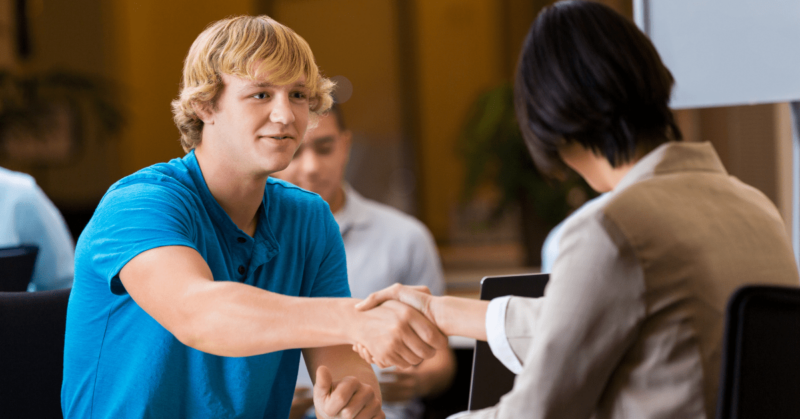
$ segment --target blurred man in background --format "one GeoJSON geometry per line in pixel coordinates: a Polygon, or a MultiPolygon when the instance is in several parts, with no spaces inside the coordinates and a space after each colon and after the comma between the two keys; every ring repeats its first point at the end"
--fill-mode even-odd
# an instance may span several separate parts
{"type": "Polygon", "coordinates": [[[74,256],[74,243],[61,214],[38,186],[33,178],[26,174],[0,168],[0,249],[28,245],[38,246],[38,253],[28,291],[48,290],[72,287],[74,256]]]}
{"type": "MultiPolygon", "coordinates": [[[[371,293],[396,283],[427,286],[435,296],[444,293],[443,273],[434,241],[430,233],[422,223],[396,209],[362,197],[344,179],[353,134],[348,130],[339,105],[335,103],[329,112],[321,116],[318,126],[308,131],[288,168],[273,175],[318,194],[328,203],[338,224],[344,241],[350,290],[354,298],[365,298],[371,293]]],[[[387,418],[421,418],[422,406],[419,398],[438,394],[449,386],[455,371],[454,357],[451,351],[438,351],[434,357],[410,369],[378,371],[387,418]]],[[[292,418],[299,418],[311,404],[310,396],[303,394],[303,388],[309,386],[310,380],[303,377],[305,369],[301,362],[300,377],[292,411],[292,418]]]]}

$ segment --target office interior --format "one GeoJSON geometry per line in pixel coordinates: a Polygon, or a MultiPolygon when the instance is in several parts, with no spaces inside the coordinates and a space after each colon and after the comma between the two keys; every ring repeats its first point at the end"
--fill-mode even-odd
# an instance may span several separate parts
{"type": "MultiPolygon", "coordinates": [[[[38,0],[0,2],[0,68],[20,76],[42,76],[51,72],[63,72],[101,81],[121,118],[119,130],[105,130],[90,109],[65,124],[67,133],[45,145],[25,150],[7,148],[0,155],[0,166],[30,174],[61,211],[76,238],[105,190],[116,180],[149,165],[183,156],[169,106],[178,91],[183,58],[195,36],[210,22],[229,15],[265,13],[294,29],[309,42],[323,74],[338,81],[343,109],[355,138],[347,179],[362,195],[391,205],[422,219],[437,240],[451,294],[476,295],[478,280],[485,275],[530,272],[539,269],[535,255],[550,225],[541,222],[533,244],[524,243],[519,205],[511,204],[498,217],[491,213],[501,196],[488,168],[486,178],[468,199],[464,199],[466,161],[458,146],[479,95],[512,81],[517,55],[530,22],[549,1],[505,0],[343,0],[121,1],[79,0],[67,2],[38,0]],[[21,52],[19,20],[24,21],[25,50],[21,52]],[[24,5],[24,16],[19,16],[19,3],[24,5]]],[[[675,111],[686,141],[712,141],[730,173],[762,191],[777,205],[789,229],[791,225],[791,116],[788,103],[675,111]]],[[[620,13],[632,17],[632,1],[602,0],[620,13]]]]}
{"type": "MultiPolygon", "coordinates": [[[[524,231],[521,204],[513,201],[500,215],[493,211],[503,196],[491,177],[492,166],[468,199],[464,195],[468,163],[460,149],[474,104],[483,94],[512,83],[517,57],[526,31],[540,9],[553,2],[542,0],[112,0],[0,0],[0,71],[30,79],[61,72],[95,84],[93,93],[108,98],[115,112],[110,123],[83,98],[54,114],[53,130],[43,142],[26,148],[5,144],[0,154],[1,167],[30,174],[63,214],[76,240],[107,188],[117,180],[146,166],[184,156],[169,105],[178,93],[183,58],[196,35],[212,21],[237,14],[266,14],[290,27],[307,40],[324,75],[337,80],[339,100],[355,138],[347,179],[364,196],[393,206],[417,217],[433,232],[443,264],[449,295],[477,297],[482,276],[540,271],[536,255],[553,222],[537,222],[533,240],[524,231]]],[[[686,141],[712,141],[729,173],[762,191],[776,204],[790,233],[792,218],[792,121],[788,103],[677,110],[677,119],[686,141]]],[[[630,18],[634,11],[631,0],[599,0],[630,18]]],[[[591,195],[571,194],[567,206],[574,209],[591,195]]]]}

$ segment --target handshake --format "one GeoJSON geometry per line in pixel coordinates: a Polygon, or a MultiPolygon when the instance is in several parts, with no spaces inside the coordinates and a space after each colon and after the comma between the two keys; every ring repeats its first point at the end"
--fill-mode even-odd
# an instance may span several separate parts
{"type": "MultiPolygon", "coordinates": [[[[427,287],[396,284],[371,295],[353,307],[347,300],[349,315],[343,319],[347,325],[345,334],[354,351],[367,362],[384,368],[394,366],[403,369],[410,368],[436,355],[437,350],[448,350],[447,336],[456,335],[486,340],[485,319],[488,302],[447,296],[443,297],[433,297],[427,287]]],[[[335,383],[325,367],[317,369],[317,378],[314,388],[314,403],[317,407],[318,417],[357,417],[382,418],[384,414],[378,413],[380,407],[379,398],[374,396],[374,389],[350,376],[335,383]],[[362,412],[357,415],[347,413],[362,412]]],[[[302,413],[311,399],[294,398],[292,412],[302,413]]],[[[398,372],[398,374],[411,374],[411,372],[398,372]]]]}
{"type": "Polygon", "coordinates": [[[365,317],[352,348],[366,361],[384,368],[391,366],[406,368],[417,365],[425,359],[433,357],[437,351],[448,348],[448,342],[441,322],[437,321],[438,307],[435,303],[440,297],[433,297],[426,286],[408,286],[396,284],[383,290],[373,293],[354,307],[365,317]]]}

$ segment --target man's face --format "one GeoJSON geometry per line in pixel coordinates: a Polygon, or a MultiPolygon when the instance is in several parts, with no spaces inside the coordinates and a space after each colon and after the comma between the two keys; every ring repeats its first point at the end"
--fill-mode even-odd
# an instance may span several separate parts
{"type": "Polygon", "coordinates": [[[207,148],[220,158],[224,158],[235,163],[238,170],[259,175],[267,175],[283,169],[289,164],[307,129],[309,117],[309,90],[304,86],[305,76],[290,85],[274,85],[268,82],[268,74],[258,80],[249,80],[222,73],[223,88],[217,99],[215,109],[207,109],[204,115],[203,140],[199,147],[207,148]]]}
{"type": "Polygon", "coordinates": [[[305,139],[288,167],[274,176],[287,181],[307,190],[317,193],[325,200],[330,203],[334,200],[342,183],[348,159],[351,136],[349,131],[341,132],[333,115],[325,115],[320,118],[318,126],[307,131],[305,139]]]}

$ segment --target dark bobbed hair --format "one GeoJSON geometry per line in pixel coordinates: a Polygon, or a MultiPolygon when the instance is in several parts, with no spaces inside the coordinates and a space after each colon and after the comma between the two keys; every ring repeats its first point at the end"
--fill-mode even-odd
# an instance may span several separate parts
{"type": "Polygon", "coordinates": [[[566,169],[557,152],[560,146],[576,142],[600,156],[605,156],[613,167],[630,162],[639,150],[646,152],[669,140],[681,140],[682,136],[668,105],[674,80],[649,39],[630,21],[602,4],[585,1],[563,1],[545,8],[534,21],[525,40],[518,64],[515,85],[515,107],[523,137],[539,170],[550,176],[560,177],[566,169]]]}

